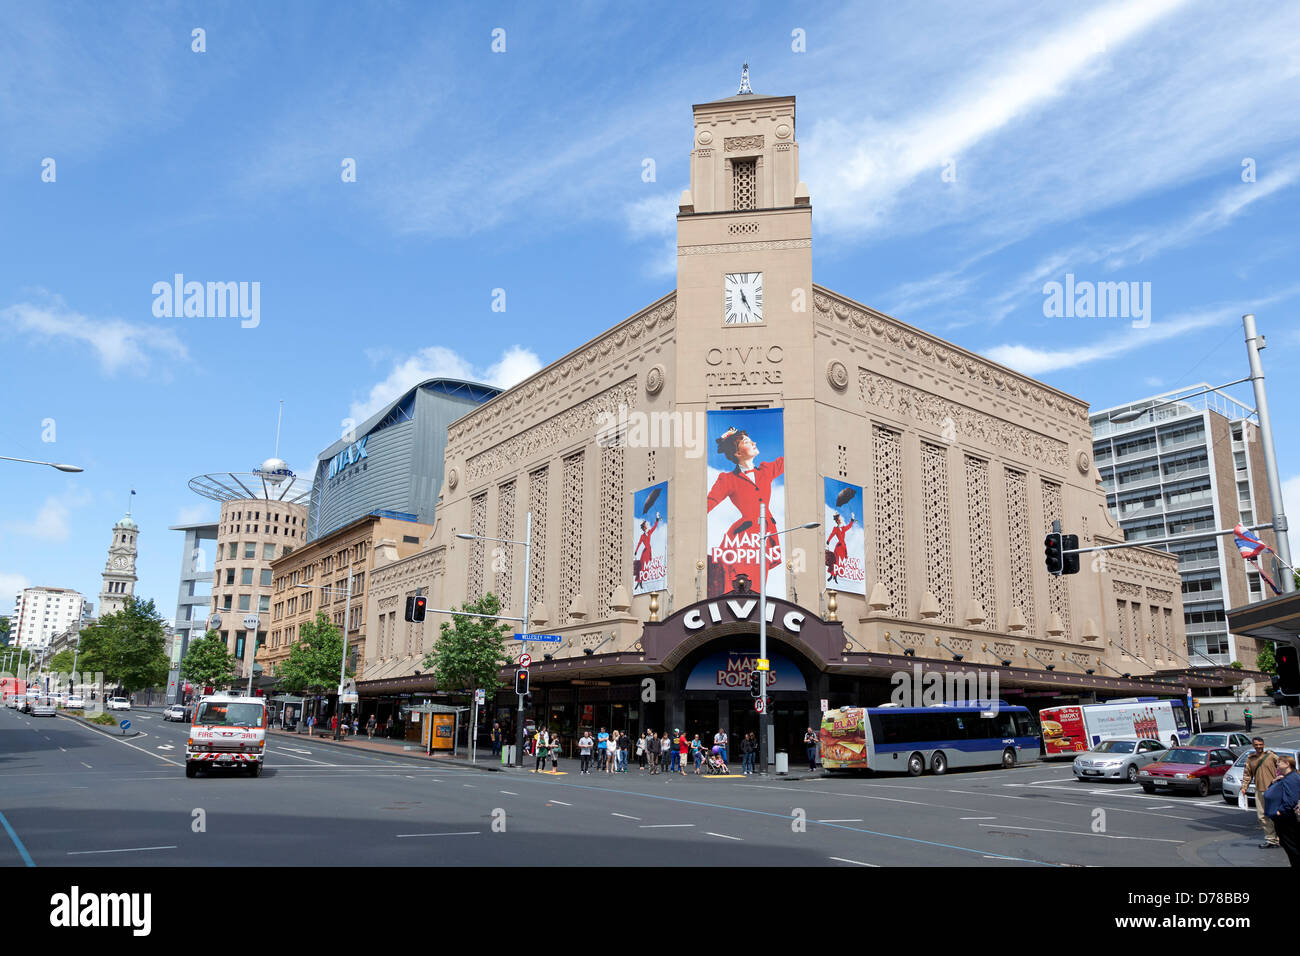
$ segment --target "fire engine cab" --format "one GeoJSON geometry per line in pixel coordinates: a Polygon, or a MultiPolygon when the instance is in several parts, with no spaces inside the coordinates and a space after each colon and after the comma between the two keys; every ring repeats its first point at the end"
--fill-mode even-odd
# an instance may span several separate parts
{"type": "Polygon", "coordinates": [[[259,776],[263,763],[266,740],[267,710],[263,698],[220,694],[213,694],[201,698],[196,706],[186,750],[186,777],[195,777],[200,768],[223,767],[233,769],[245,768],[254,777],[259,776]]]}

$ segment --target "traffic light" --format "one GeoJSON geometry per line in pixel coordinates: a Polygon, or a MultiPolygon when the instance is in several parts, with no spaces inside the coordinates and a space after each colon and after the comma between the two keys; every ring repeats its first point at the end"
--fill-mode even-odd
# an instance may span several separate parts
{"type": "Polygon", "coordinates": [[[763,672],[756,670],[751,673],[750,688],[751,696],[756,699],[762,697],[762,692],[763,672]]]}
{"type": "Polygon", "coordinates": [[[1079,570],[1079,553],[1066,553],[1077,549],[1079,545],[1078,536],[1073,534],[1063,534],[1062,538],[1063,558],[1063,574],[1077,574],[1079,570]]]}
{"type": "Polygon", "coordinates": [[[1058,532],[1049,532],[1045,538],[1045,555],[1047,572],[1052,575],[1059,576],[1063,573],[1063,535],[1058,532]]]}
{"type": "Polygon", "coordinates": [[[1275,648],[1276,673],[1271,677],[1274,701],[1281,706],[1292,706],[1300,704],[1300,667],[1297,660],[1297,649],[1295,645],[1278,643],[1275,648]]]}
{"type": "Polygon", "coordinates": [[[527,668],[520,668],[516,670],[515,681],[516,694],[521,696],[529,694],[529,676],[527,668]]]}
{"type": "Polygon", "coordinates": [[[423,596],[412,596],[407,598],[405,617],[405,621],[419,623],[425,620],[427,604],[427,598],[423,596]]]}

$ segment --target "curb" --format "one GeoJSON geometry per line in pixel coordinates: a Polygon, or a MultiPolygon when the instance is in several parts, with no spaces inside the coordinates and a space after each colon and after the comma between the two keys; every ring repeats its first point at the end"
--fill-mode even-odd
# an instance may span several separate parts
{"type": "Polygon", "coordinates": [[[128,739],[140,735],[141,731],[133,730],[123,733],[116,727],[112,732],[106,726],[95,724],[87,720],[62,713],[57,713],[56,716],[68,720],[97,732],[115,739],[128,739]]]}
{"type": "Polygon", "coordinates": [[[417,750],[408,752],[404,751],[379,750],[351,747],[343,742],[321,737],[306,738],[306,735],[276,731],[271,731],[268,735],[268,739],[309,740],[312,746],[321,745],[374,755],[389,756],[419,762],[427,766],[451,766],[487,772],[504,772],[502,768],[464,760],[445,758],[431,758],[417,750]]]}

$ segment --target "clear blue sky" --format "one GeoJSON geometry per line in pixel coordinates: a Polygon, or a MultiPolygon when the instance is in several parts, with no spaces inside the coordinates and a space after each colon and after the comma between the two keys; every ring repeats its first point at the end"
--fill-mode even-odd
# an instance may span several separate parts
{"type": "Polygon", "coordinates": [[[815,280],[1103,407],[1198,381],[1223,382],[1245,375],[1240,313],[1259,315],[1282,471],[1300,496],[1300,432],[1291,413],[1300,384],[1296,221],[1300,218],[1300,6],[1153,0],[1026,9],[1022,3],[928,3],[814,8],[777,5],[338,3],[9,4],[0,41],[0,347],[6,360],[0,454],[76,462],[80,476],[0,461],[0,614],[24,583],[76,587],[96,600],[111,527],[135,487],[141,549],[139,592],[172,616],[182,538],[167,525],[216,515],[185,483],[200,472],[250,469],[272,453],[278,399],[286,399],[281,455],[302,472],[342,428],[428,374],[451,374],[510,384],[671,289],[675,201],[687,183],[691,104],[736,93],[740,63],[748,59],[756,92],[797,95],[801,170],[813,198],[815,280]],[[238,318],[156,318],[152,286],[181,272],[190,280],[260,282],[260,325],[242,329],[238,318]],[[1123,318],[1045,318],[1043,284],[1075,279],[1151,283],[1151,326],[1138,330],[1123,318]],[[343,159],[356,159],[357,182],[341,182],[343,159]],[[506,312],[490,310],[496,288],[506,289],[506,312]],[[192,52],[194,28],[205,29],[206,52],[192,52]],[[493,29],[505,29],[505,53],[492,52],[493,29]],[[54,159],[54,182],[42,181],[44,159],[54,159]]]}

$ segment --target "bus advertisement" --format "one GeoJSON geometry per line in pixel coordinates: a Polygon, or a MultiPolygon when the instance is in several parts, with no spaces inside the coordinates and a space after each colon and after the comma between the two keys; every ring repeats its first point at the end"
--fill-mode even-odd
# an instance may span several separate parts
{"type": "Polygon", "coordinates": [[[1089,751],[1104,739],[1117,738],[1153,739],[1174,747],[1188,739],[1192,733],[1185,699],[1131,698],[1104,703],[1045,708],[1039,714],[1046,756],[1073,754],[1089,751]]]}
{"type": "Polygon", "coordinates": [[[25,682],[16,678],[8,676],[0,677],[0,704],[7,705],[10,699],[15,696],[25,694],[27,686],[25,682]]]}
{"type": "Polygon", "coordinates": [[[975,702],[964,705],[944,705],[917,708],[888,706],[873,708],[844,707],[824,713],[819,735],[823,766],[828,770],[867,770],[904,772],[916,777],[927,770],[943,775],[949,767],[1014,766],[1020,761],[1037,759],[1041,747],[1032,715],[1023,706],[1010,706],[1002,702],[975,702]]]}

